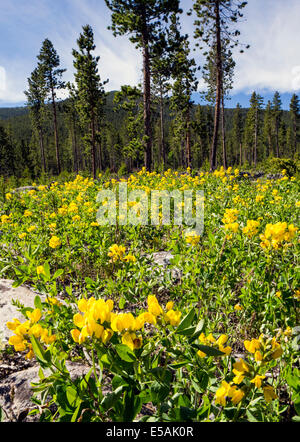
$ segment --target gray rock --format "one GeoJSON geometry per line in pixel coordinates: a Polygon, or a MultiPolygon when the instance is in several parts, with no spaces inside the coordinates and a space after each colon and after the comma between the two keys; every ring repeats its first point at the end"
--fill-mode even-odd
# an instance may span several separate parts
{"type": "MultiPolygon", "coordinates": [[[[12,304],[12,300],[18,301],[26,307],[30,307],[34,308],[34,299],[37,294],[31,290],[23,286],[20,286],[16,288],[12,288],[13,280],[0,279],[0,343],[8,341],[9,337],[14,333],[6,327],[6,323],[13,320],[13,318],[17,318],[21,321],[24,321],[24,316],[18,311],[18,307],[12,304]]],[[[39,295],[43,301],[46,297],[39,295]]]]}
{"type": "Polygon", "coordinates": [[[171,278],[177,281],[181,279],[182,275],[182,271],[179,269],[175,267],[170,267],[171,265],[171,261],[174,257],[174,255],[169,251],[159,251],[161,252],[156,252],[151,255],[148,255],[148,257],[152,262],[152,268],[155,268],[158,272],[160,278],[164,278],[164,275],[168,274],[172,277],[171,278]]]}
{"type": "Polygon", "coordinates": [[[26,192],[32,190],[37,190],[37,187],[33,186],[22,186],[24,187],[20,187],[13,190],[12,193],[19,193],[26,192]]]}
{"type": "MultiPolygon", "coordinates": [[[[30,400],[33,395],[32,384],[40,382],[39,373],[40,366],[36,363],[34,366],[24,370],[13,373],[0,383],[0,403],[3,413],[3,421],[6,422],[26,421],[27,422],[39,420],[39,413],[28,417],[28,413],[32,410],[37,409],[37,406],[30,400]]],[[[66,365],[72,380],[85,375],[90,370],[90,366],[84,364],[79,362],[66,362],[66,365]]],[[[51,374],[49,370],[43,370],[43,372],[46,377],[51,374]]]]}
{"type": "Polygon", "coordinates": [[[152,258],[154,263],[165,268],[170,265],[171,261],[174,257],[170,251],[163,251],[159,252],[156,252],[152,254],[152,258]]]}

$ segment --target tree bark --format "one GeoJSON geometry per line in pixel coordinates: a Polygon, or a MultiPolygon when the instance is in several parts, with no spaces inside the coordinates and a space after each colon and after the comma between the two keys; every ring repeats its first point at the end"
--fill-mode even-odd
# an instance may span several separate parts
{"type": "Polygon", "coordinates": [[[220,11],[220,0],[215,0],[215,19],[216,41],[216,97],[214,123],[213,137],[211,150],[210,169],[213,172],[216,168],[216,161],[217,153],[218,137],[220,117],[220,108],[222,88],[222,57],[221,34],[220,11]]]}
{"type": "Polygon", "coordinates": [[[166,161],[165,142],[164,122],[164,103],[163,96],[162,85],[160,81],[160,119],[161,139],[161,158],[163,166],[163,170],[165,169],[166,161]]]}
{"type": "Polygon", "coordinates": [[[297,128],[296,115],[293,119],[293,124],[294,140],[294,152],[293,156],[295,157],[297,152],[297,128]]]}
{"type": "Polygon", "coordinates": [[[279,126],[277,120],[276,122],[275,130],[276,138],[276,155],[278,159],[279,157],[279,126]]]}
{"type": "Polygon", "coordinates": [[[186,167],[191,167],[191,144],[190,146],[191,139],[190,120],[190,110],[188,107],[186,118],[186,167]]]}
{"type": "Polygon", "coordinates": [[[222,120],[222,137],[223,155],[223,164],[224,170],[226,170],[228,166],[227,161],[226,142],[225,126],[225,122],[224,103],[224,96],[222,91],[222,104],[221,108],[222,120]]]}
{"type": "Polygon", "coordinates": [[[242,143],[241,140],[239,144],[240,152],[240,168],[242,165],[242,161],[243,163],[242,158],[242,143]]]}
{"type": "Polygon", "coordinates": [[[146,137],[145,142],[145,156],[144,154],[145,162],[145,166],[147,171],[151,171],[152,163],[152,151],[151,128],[151,85],[150,62],[149,51],[148,46],[149,42],[148,37],[148,32],[146,22],[144,28],[142,39],[143,39],[143,93],[144,115],[144,136],[146,137]]]}
{"type": "Polygon", "coordinates": [[[73,143],[74,155],[75,171],[78,176],[79,169],[79,165],[78,150],[77,140],[76,131],[76,125],[74,119],[73,122],[73,143]]]}
{"type": "Polygon", "coordinates": [[[256,168],[257,162],[257,148],[258,130],[258,109],[256,109],[255,116],[254,136],[254,153],[253,157],[254,165],[256,168]]]}
{"type": "Polygon", "coordinates": [[[91,145],[92,163],[92,171],[93,179],[96,179],[96,150],[95,131],[95,120],[93,112],[92,111],[91,126],[91,130],[92,134],[91,145]]]}
{"type": "Polygon", "coordinates": [[[39,129],[39,136],[40,146],[42,161],[42,167],[44,174],[46,171],[46,161],[45,156],[44,141],[43,136],[42,129],[39,129]]]}
{"type": "Polygon", "coordinates": [[[60,160],[59,143],[58,136],[57,119],[57,115],[55,97],[54,90],[55,89],[51,88],[52,99],[53,113],[54,133],[55,142],[56,156],[57,170],[58,176],[61,172],[61,164],[60,160]]]}

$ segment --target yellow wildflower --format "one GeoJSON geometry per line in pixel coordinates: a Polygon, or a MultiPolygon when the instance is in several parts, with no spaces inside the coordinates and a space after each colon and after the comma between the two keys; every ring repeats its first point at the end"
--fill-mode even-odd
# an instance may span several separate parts
{"type": "Polygon", "coordinates": [[[262,380],[266,377],[264,376],[257,375],[249,382],[255,384],[256,388],[260,388],[262,384],[262,380]]]}
{"type": "Polygon", "coordinates": [[[271,386],[264,386],[263,389],[264,397],[267,403],[271,402],[273,399],[277,399],[277,396],[275,392],[273,387],[271,386]]]}
{"type": "Polygon", "coordinates": [[[60,246],[61,245],[61,241],[57,236],[53,236],[49,241],[49,246],[54,249],[60,246]]]}

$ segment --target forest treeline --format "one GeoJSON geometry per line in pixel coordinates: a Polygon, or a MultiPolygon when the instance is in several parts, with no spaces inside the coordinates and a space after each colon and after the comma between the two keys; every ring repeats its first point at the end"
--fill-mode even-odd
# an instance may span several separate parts
{"type": "Polygon", "coordinates": [[[145,165],[146,170],[189,167],[213,170],[218,166],[253,167],[271,157],[299,158],[300,100],[296,94],[292,95],[289,111],[283,111],[280,94],[275,92],[273,99],[263,105],[263,97],[253,91],[248,110],[238,104],[235,109],[225,109],[224,103],[233,86],[235,63],[233,56],[234,47],[244,52],[248,46],[239,42],[238,23],[248,2],[228,0],[195,0],[190,15],[194,15],[193,35],[196,49],[203,54],[205,62],[200,68],[192,56],[190,44],[191,37],[182,33],[180,20],[183,13],[178,0],[142,0],[132,1],[104,0],[111,13],[111,30],[115,36],[128,35],[130,40],[142,54],[142,84],[134,86],[123,85],[119,91],[106,92],[108,80],[101,79],[101,58],[97,56],[93,30],[90,25],[84,25],[73,50],[74,83],[64,81],[65,69],[61,66],[59,55],[49,39],[43,41],[37,59],[36,67],[28,78],[25,92],[27,108],[0,109],[0,175],[27,176],[33,178],[42,174],[59,175],[62,171],[77,172],[89,171],[94,177],[104,170],[130,172],[145,165]],[[199,71],[206,84],[206,92],[202,94],[207,105],[194,104],[193,97],[198,89],[199,71]],[[62,90],[68,98],[59,100],[62,90]]]}

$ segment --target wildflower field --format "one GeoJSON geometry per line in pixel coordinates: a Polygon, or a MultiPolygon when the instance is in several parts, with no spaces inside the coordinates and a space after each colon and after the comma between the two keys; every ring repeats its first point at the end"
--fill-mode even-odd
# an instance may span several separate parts
{"type": "Polygon", "coordinates": [[[299,181],[283,172],[281,178],[272,180],[264,178],[256,180],[230,168],[225,172],[222,168],[213,173],[179,172],[169,170],[163,173],[139,171],[122,180],[104,175],[95,180],[78,175],[74,180],[41,185],[37,184],[36,189],[21,193],[10,191],[5,193],[0,211],[0,263],[1,277],[15,280],[15,285],[28,284],[37,292],[34,309],[18,305],[24,316],[24,322],[12,318],[7,327],[14,332],[5,351],[20,352],[28,359],[35,358],[40,365],[40,382],[33,386],[33,402],[37,405],[36,412],[42,421],[120,422],[124,421],[199,422],[275,422],[300,420],[299,337],[299,237],[297,227],[300,207],[299,194],[299,181]],[[126,183],[129,190],[203,190],[204,214],[204,229],[201,235],[186,229],[186,225],[123,225],[119,221],[116,225],[100,226],[96,218],[98,209],[97,194],[102,189],[115,190],[120,181],[126,183]],[[66,364],[69,360],[86,362],[91,368],[85,376],[72,380],[66,364]],[[173,257],[166,268],[152,264],[152,253],[169,250],[173,257]]]}

